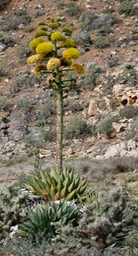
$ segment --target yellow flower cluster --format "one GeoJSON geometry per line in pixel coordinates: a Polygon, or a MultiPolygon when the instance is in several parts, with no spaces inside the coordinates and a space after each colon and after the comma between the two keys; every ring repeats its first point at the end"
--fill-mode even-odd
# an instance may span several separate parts
{"type": "Polygon", "coordinates": [[[41,21],[39,23],[38,21],[38,26],[46,25],[45,24],[45,22],[41,21]]]}
{"type": "Polygon", "coordinates": [[[41,55],[37,54],[30,56],[27,60],[28,65],[29,64],[32,64],[37,62],[43,59],[43,57],[41,55]]]}
{"type": "Polygon", "coordinates": [[[39,74],[44,73],[47,69],[46,65],[42,64],[37,65],[33,70],[34,75],[35,74],[39,74]]]}
{"type": "Polygon", "coordinates": [[[84,67],[82,65],[78,64],[72,64],[71,66],[72,70],[73,68],[74,70],[77,75],[81,75],[85,73],[84,67]]]}
{"type": "Polygon", "coordinates": [[[43,36],[46,36],[47,35],[46,31],[42,30],[40,30],[36,32],[35,37],[36,38],[43,36]]]}
{"type": "Polygon", "coordinates": [[[76,45],[73,39],[69,38],[65,38],[67,39],[65,41],[61,43],[61,46],[66,47],[75,47],[76,45]]]}
{"type": "Polygon", "coordinates": [[[31,50],[35,50],[36,48],[39,44],[44,42],[44,39],[40,37],[34,39],[30,42],[29,47],[31,50]]]}
{"type": "Polygon", "coordinates": [[[61,64],[60,59],[56,58],[52,58],[48,61],[47,66],[48,71],[49,70],[53,70],[58,67],[60,67],[61,64]]]}
{"type": "Polygon", "coordinates": [[[55,23],[50,23],[49,26],[49,28],[54,29],[58,28],[60,25],[58,22],[53,22],[55,23]]]}
{"type": "Polygon", "coordinates": [[[62,56],[68,59],[76,59],[80,57],[80,53],[77,49],[72,47],[73,48],[69,48],[65,50],[62,52],[62,56]]]}
{"type": "Polygon", "coordinates": [[[36,53],[42,55],[44,57],[48,54],[53,51],[54,47],[54,45],[50,42],[45,42],[41,43],[37,46],[36,51],[36,53]]]}
{"type": "Polygon", "coordinates": [[[63,66],[70,66],[72,63],[71,59],[66,59],[68,58],[61,57],[60,59],[62,67],[63,66]]]}
{"type": "Polygon", "coordinates": [[[64,27],[62,30],[63,33],[64,31],[65,35],[71,35],[72,33],[72,29],[68,27],[64,27]]]}
{"type": "Polygon", "coordinates": [[[60,32],[57,31],[51,34],[51,40],[54,41],[63,41],[67,38],[60,32]]]}

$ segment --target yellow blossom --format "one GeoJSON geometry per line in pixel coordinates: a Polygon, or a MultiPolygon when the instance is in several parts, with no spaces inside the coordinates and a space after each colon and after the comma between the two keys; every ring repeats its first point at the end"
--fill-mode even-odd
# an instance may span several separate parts
{"type": "Polygon", "coordinates": [[[47,66],[48,71],[49,70],[53,70],[58,67],[60,67],[61,64],[60,59],[56,58],[52,58],[48,61],[47,66]]]}
{"type": "Polygon", "coordinates": [[[44,39],[40,37],[34,39],[30,42],[29,47],[31,50],[35,50],[38,45],[43,42],[44,42],[44,39]]]}
{"type": "Polygon", "coordinates": [[[33,73],[36,74],[40,74],[46,72],[47,68],[46,65],[42,64],[37,65],[33,70],[33,73]]]}
{"type": "Polygon", "coordinates": [[[77,75],[81,75],[85,73],[84,67],[82,65],[78,64],[72,64],[71,66],[72,70],[73,68],[74,70],[77,75]]]}
{"type": "Polygon", "coordinates": [[[36,38],[43,36],[46,36],[47,35],[46,31],[42,30],[40,30],[36,32],[35,37],[36,38]]]}
{"type": "Polygon", "coordinates": [[[48,28],[55,29],[57,28],[61,25],[57,22],[53,22],[55,23],[50,23],[48,26],[50,27],[48,28]]]}
{"type": "Polygon", "coordinates": [[[62,57],[60,58],[61,64],[61,65],[66,66],[70,66],[72,63],[71,59],[68,59],[64,57],[62,57]]]}
{"type": "Polygon", "coordinates": [[[41,55],[37,54],[30,56],[27,60],[28,65],[29,64],[32,64],[37,62],[43,59],[43,57],[41,55]]]}
{"type": "Polygon", "coordinates": [[[73,48],[69,48],[65,50],[62,52],[62,56],[69,59],[76,59],[80,57],[80,53],[77,49],[72,47],[73,48]]]}
{"type": "Polygon", "coordinates": [[[73,39],[69,38],[65,38],[67,39],[65,41],[61,43],[61,46],[66,47],[75,47],[76,45],[73,39]]]}
{"type": "Polygon", "coordinates": [[[36,53],[41,54],[39,55],[45,56],[51,52],[53,51],[54,47],[52,43],[50,42],[44,42],[40,44],[39,44],[36,49],[36,53]]]}
{"type": "Polygon", "coordinates": [[[38,26],[46,25],[45,24],[45,22],[41,21],[39,23],[38,21],[38,26]]]}
{"type": "Polygon", "coordinates": [[[67,38],[60,32],[57,31],[51,34],[51,40],[56,41],[63,41],[67,38]]]}
{"type": "Polygon", "coordinates": [[[64,27],[62,30],[62,32],[63,32],[68,35],[71,35],[72,31],[72,29],[68,27],[64,27]]]}

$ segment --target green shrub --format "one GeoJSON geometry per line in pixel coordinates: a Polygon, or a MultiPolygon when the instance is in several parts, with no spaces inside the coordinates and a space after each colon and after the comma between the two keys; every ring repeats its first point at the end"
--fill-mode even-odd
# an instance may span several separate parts
{"type": "Polygon", "coordinates": [[[17,235],[22,238],[29,238],[34,244],[36,241],[40,243],[43,241],[43,237],[44,238],[50,241],[52,237],[54,237],[57,235],[56,230],[57,229],[62,226],[62,227],[70,223],[74,226],[78,224],[78,219],[79,221],[80,215],[78,209],[76,209],[74,205],[68,205],[66,201],[61,202],[61,200],[59,204],[58,204],[54,202],[50,202],[50,203],[43,206],[38,205],[32,213],[31,211],[29,215],[27,221],[20,225],[18,231],[17,230],[17,235]]]}
{"type": "Polygon", "coordinates": [[[4,44],[6,47],[6,48],[9,47],[13,47],[17,42],[15,35],[14,38],[10,33],[6,33],[1,31],[0,34],[0,43],[4,44]]]}
{"type": "Polygon", "coordinates": [[[109,115],[107,116],[100,121],[97,126],[97,130],[96,128],[97,133],[103,134],[104,135],[108,138],[111,138],[113,133],[114,133],[114,130],[112,124],[117,118],[117,117],[109,115]]]}
{"type": "Polygon", "coordinates": [[[98,36],[94,42],[94,47],[98,49],[102,49],[108,47],[109,45],[109,44],[106,38],[102,36],[99,36],[99,38],[98,36]]]}
{"type": "Polygon", "coordinates": [[[136,68],[131,65],[127,65],[121,73],[119,73],[116,80],[118,81],[116,82],[120,82],[128,85],[129,86],[135,86],[137,87],[138,76],[138,72],[136,68]]]}
{"type": "Polygon", "coordinates": [[[137,116],[138,116],[138,107],[136,106],[135,106],[128,105],[120,109],[119,113],[122,118],[129,118],[127,119],[132,118],[133,118],[137,116]]]}
{"type": "Polygon", "coordinates": [[[7,104],[7,97],[6,97],[2,95],[0,95],[0,110],[6,110],[7,104]]]}
{"type": "Polygon", "coordinates": [[[69,122],[65,128],[64,135],[65,139],[79,138],[79,137],[87,135],[87,134],[92,132],[90,132],[90,128],[87,125],[86,121],[83,119],[81,115],[77,115],[79,116],[75,116],[70,119],[69,122]]]}
{"type": "Polygon", "coordinates": [[[100,84],[101,80],[100,71],[99,73],[100,69],[99,71],[98,67],[95,66],[94,68],[94,66],[90,68],[85,75],[85,83],[87,87],[88,88],[92,90],[99,84],[100,84]]]}
{"type": "Polygon", "coordinates": [[[118,104],[118,100],[116,99],[110,99],[109,104],[110,107],[113,111],[117,108],[118,104]]]}
{"type": "Polygon", "coordinates": [[[10,1],[11,0],[1,0],[0,3],[0,11],[2,11],[10,1]]]}
{"type": "Polygon", "coordinates": [[[137,115],[135,120],[134,120],[132,125],[128,133],[125,138],[126,140],[130,140],[131,139],[137,142],[138,142],[138,115],[137,115]]]}
{"type": "Polygon", "coordinates": [[[132,15],[133,3],[132,1],[128,0],[124,0],[120,3],[119,10],[119,14],[122,15],[123,14],[128,15],[132,15]]]}
{"type": "Polygon", "coordinates": [[[25,97],[23,97],[17,101],[17,109],[18,109],[25,113],[29,112],[33,106],[34,103],[33,103],[32,99],[25,97]]]}
{"type": "Polygon", "coordinates": [[[79,18],[81,14],[81,11],[79,5],[78,6],[77,2],[71,1],[67,4],[66,3],[65,13],[69,16],[79,18]]]}
{"type": "Polygon", "coordinates": [[[0,239],[8,237],[11,226],[14,226],[20,223],[24,220],[27,215],[27,209],[28,193],[21,193],[21,191],[19,187],[15,182],[14,184],[7,186],[3,187],[5,188],[0,189],[0,232],[1,236],[0,239]]]}
{"type": "Polygon", "coordinates": [[[85,28],[85,31],[90,31],[93,27],[92,28],[93,20],[97,17],[95,13],[90,11],[84,11],[80,17],[80,20],[83,31],[85,28]]]}

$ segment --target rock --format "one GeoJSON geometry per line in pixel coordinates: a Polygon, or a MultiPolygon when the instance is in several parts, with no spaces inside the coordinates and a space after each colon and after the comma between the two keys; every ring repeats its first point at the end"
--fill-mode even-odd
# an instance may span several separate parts
{"type": "Polygon", "coordinates": [[[6,47],[6,45],[4,44],[0,44],[0,52],[2,52],[6,47]]]}
{"type": "Polygon", "coordinates": [[[94,116],[97,112],[98,106],[96,101],[94,100],[90,100],[89,106],[88,109],[88,115],[90,116],[94,116]]]}
{"type": "Polygon", "coordinates": [[[127,126],[127,125],[123,123],[119,124],[121,123],[114,123],[116,122],[112,123],[112,127],[113,127],[116,133],[122,132],[125,131],[125,130],[127,126]]]}
{"type": "Polygon", "coordinates": [[[138,14],[138,3],[136,3],[133,5],[132,12],[135,16],[136,15],[138,14]]]}

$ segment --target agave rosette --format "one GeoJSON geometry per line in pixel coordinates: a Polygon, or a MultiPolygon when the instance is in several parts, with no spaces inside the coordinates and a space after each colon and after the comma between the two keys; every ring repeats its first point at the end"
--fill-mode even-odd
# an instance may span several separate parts
{"type": "Polygon", "coordinates": [[[65,199],[68,201],[73,200],[84,200],[86,197],[85,192],[87,185],[87,181],[85,180],[81,180],[78,174],[74,174],[73,171],[69,171],[65,169],[61,172],[53,168],[52,168],[49,173],[44,171],[40,171],[40,175],[38,176],[30,176],[27,183],[25,186],[28,190],[37,195],[43,197],[45,201],[47,201],[65,199]]]}

